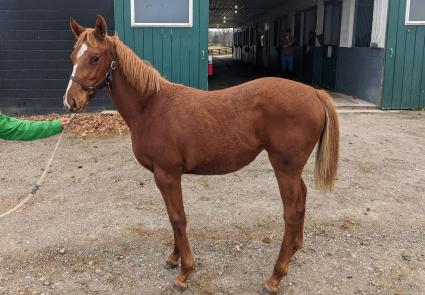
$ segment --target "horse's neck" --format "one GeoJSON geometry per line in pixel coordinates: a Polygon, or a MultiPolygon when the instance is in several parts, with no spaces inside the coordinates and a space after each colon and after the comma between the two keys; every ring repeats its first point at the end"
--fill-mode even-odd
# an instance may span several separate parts
{"type": "Polygon", "coordinates": [[[110,93],[111,98],[119,113],[120,113],[124,120],[130,128],[138,120],[140,120],[142,112],[148,102],[148,98],[140,94],[131,86],[123,75],[122,71],[117,66],[117,70],[114,72],[112,85],[110,93]]]}

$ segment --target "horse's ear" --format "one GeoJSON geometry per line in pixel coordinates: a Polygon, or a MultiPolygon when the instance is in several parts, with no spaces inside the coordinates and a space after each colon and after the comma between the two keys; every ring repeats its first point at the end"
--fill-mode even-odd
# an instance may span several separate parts
{"type": "Polygon", "coordinates": [[[99,40],[103,40],[107,34],[107,25],[106,21],[103,16],[99,15],[97,17],[95,28],[95,32],[96,36],[99,40]]]}
{"type": "Polygon", "coordinates": [[[75,19],[71,17],[70,20],[70,27],[76,38],[78,39],[79,36],[86,28],[79,25],[75,19]]]}

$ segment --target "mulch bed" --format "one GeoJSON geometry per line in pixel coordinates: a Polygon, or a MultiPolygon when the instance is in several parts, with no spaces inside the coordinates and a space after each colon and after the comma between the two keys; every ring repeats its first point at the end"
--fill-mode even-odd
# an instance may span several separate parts
{"type": "MultiPolygon", "coordinates": [[[[128,134],[129,130],[126,124],[118,113],[85,113],[83,114],[78,114],[69,126],[68,130],[78,135],[83,137],[92,136],[104,136],[119,135],[128,134]]],[[[25,116],[19,117],[22,119],[33,120],[37,121],[46,120],[52,120],[60,118],[66,116],[57,114],[51,114],[47,115],[29,116],[25,116]]]]}

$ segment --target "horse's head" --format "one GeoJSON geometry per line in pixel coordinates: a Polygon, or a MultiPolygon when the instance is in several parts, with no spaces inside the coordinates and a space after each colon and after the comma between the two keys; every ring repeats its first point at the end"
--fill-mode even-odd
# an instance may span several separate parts
{"type": "Polygon", "coordinates": [[[112,73],[115,68],[115,62],[116,56],[115,49],[107,34],[107,25],[105,20],[102,16],[98,16],[96,23],[95,28],[85,28],[81,26],[72,18],[70,20],[70,27],[76,38],[75,46],[70,58],[73,63],[73,70],[64,97],[64,104],[67,110],[71,112],[79,112],[83,111],[89,102],[94,96],[98,90],[110,84],[112,80],[112,73]]]}

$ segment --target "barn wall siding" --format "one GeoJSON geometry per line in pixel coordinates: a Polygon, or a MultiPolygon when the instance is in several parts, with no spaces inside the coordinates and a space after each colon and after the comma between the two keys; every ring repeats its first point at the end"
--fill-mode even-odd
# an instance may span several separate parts
{"type": "MultiPolygon", "coordinates": [[[[72,68],[72,62],[68,59],[74,43],[74,37],[69,28],[69,17],[72,16],[85,26],[93,27],[97,14],[103,14],[107,20],[110,31],[114,32],[114,11],[113,0],[96,0],[86,1],[78,0],[70,1],[58,0],[54,1],[48,0],[1,0],[0,5],[0,112],[11,115],[22,114],[33,114],[53,112],[64,112],[62,98],[66,88],[72,68]]],[[[92,102],[90,110],[98,110],[112,107],[106,93],[102,91],[92,102]]]]}

